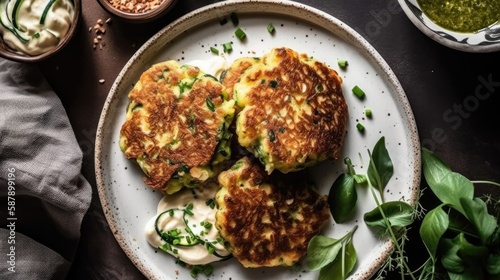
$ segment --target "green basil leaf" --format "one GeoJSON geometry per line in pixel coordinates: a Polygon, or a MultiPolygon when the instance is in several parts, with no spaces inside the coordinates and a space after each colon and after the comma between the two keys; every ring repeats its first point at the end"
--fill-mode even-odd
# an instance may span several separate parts
{"type": "MultiPolygon", "coordinates": [[[[391,227],[395,227],[397,229],[408,226],[413,223],[413,218],[414,208],[410,205],[404,202],[400,201],[391,201],[381,204],[380,206],[386,217],[391,227]]],[[[373,227],[381,229],[387,229],[389,225],[387,225],[378,207],[377,207],[371,211],[364,214],[364,220],[367,225],[373,227]]]]}
{"type": "Polygon", "coordinates": [[[338,223],[342,223],[346,221],[355,208],[357,200],[357,193],[355,187],[355,181],[353,177],[349,174],[343,173],[336,179],[331,188],[328,197],[330,208],[331,213],[334,219],[338,223]]]}
{"type": "Polygon", "coordinates": [[[500,255],[490,254],[488,257],[486,269],[489,274],[492,275],[500,276],[500,255]]]}
{"type": "Polygon", "coordinates": [[[472,182],[460,174],[453,172],[436,156],[431,152],[425,149],[422,149],[423,169],[424,176],[428,185],[441,202],[449,205],[464,214],[464,211],[460,202],[460,198],[467,198],[472,199],[474,195],[474,188],[472,182]]]}
{"type": "Polygon", "coordinates": [[[373,148],[373,152],[370,156],[370,163],[367,172],[368,178],[370,182],[374,187],[378,189],[381,194],[383,193],[383,190],[389,181],[393,174],[393,165],[391,159],[385,146],[385,137],[381,137],[377,142],[373,148]]]}
{"type": "Polygon", "coordinates": [[[343,254],[339,254],[335,260],[320,270],[320,274],[319,275],[318,280],[342,280],[346,279],[349,274],[353,269],[357,261],[356,252],[351,239],[351,241],[346,244],[344,248],[343,254]]]}
{"type": "Polygon", "coordinates": [[[432,260],[436,263],[436,255],[439,245],[441,238],[448,228],[449,222],[449,218],[446,212],[442,208],[442,204],[434,209],[427,213],[422,222],[419,232],[421,238],[429,253],[432,260]]]}
{"type": "Polygon", "coordinates": [[[488,213],[488,209],[486,204],[482,199],[476,198],[472,200],[463,198],[461,198],[460,201],[463,208],[468,219],[472,222],[483,245],[486,245],[488,241],[494,232],[497,227],[497,223],[496,218],[488,213]]]}
{"type": "Polygon", "coordinates": [[[448,167],[446,163],[445,163],[433,153],[429,150],[425,148],[422,148],[422,162],[424,174],[426,181],[429,185],[434,185],[438,183],[443,177],[452,172],[452,170],[448,167]]]}
{"type": "Polygon", "coordinates": [[[475,245],[469,242],[463,233],[460,233],[454,240],[455,244],[459,245],[459,251],[458,253],[461,257],[468,265],[473,267],[481,265],[486,259],[488,255],[489,251],[486,246],[481,246],[475,245]]]}
{"type": "Polygon", "coordinates": [[[316,235],[309,242],[307,252],[307,257],[306,262],[309,270],[317,270],[322,268],[334,261],[342,247],[342,239],[338,240],[324,236],[316,235]]]}
{"type": "Polygon", "coordinates": [[[460,249],[459,245],[455,244],[453,240],[447,239],[442,239],[443,252],[440,259],[443,266],[448,272],[453,273],[462,274],[465,270],[465,266],[463,261],[458,254],[459,249],[460,249]]]}

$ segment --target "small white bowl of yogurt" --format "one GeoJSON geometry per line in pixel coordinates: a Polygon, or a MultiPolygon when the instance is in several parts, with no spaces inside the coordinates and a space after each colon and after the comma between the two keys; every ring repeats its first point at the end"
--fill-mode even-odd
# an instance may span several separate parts
{"type": "Polygon", "coordinates": [[[73,36],[77,28],[81,12],[81,0],[34,0],[30,1],[18,0],[0,0],[0,56],[10,60],[22,62],[38,62],[51,56],[64,47],[70,40],[73,36]]]}
{"type": "Polygon", "coordinates": [[[397,0],[408,17],[417,28],[429,37],[439,43],[450,48],[462,51],[482,53],[500,51],[500,0],[489,0],[485,1],[469,0],[397,0]]]}

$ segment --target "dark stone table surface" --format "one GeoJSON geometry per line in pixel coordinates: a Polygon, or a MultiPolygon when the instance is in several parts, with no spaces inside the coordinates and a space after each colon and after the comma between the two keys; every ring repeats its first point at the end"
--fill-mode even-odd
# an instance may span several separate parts
{"type": "MultiPolygon", "coordinates": [[[[300,0],[300,2],[319,9],[339,19],[356,30],[377,50],[390,66],[403,86],[414,113],[422,145],[432,150],[456,171],[471,179],[491,180],[500,182],[500,53],[466,53],[447,48],[428,38],[415,27],[399,7],[396,0],[353,0],[349,1],[329,0],[300,0]],[[476,89],[484,84],[484,80],[490,80],[487,97],[478,99],[476,89]],[[382,13],[390,17],[381,22],[378,16],[382,13]]],[[[94,146],[97,125],[103,105],[112,84],[119,72],[128,60],[147,39],[174,20],[195,9],[214,2],[210,0],[179,0],[173,9],[164,17],[156,21],[144,24],[133,24],[121,21],[110,16],[93,0],[84,0],[83,5],[83,15],[77,35],[63,51],[39,64],[44,74],[64,104],[79,144],[84,154],[83,173],[93,188],[93,198],[90,208],[83,221],[81,240],[74,264],[70,272],[69,279],[141,279],[145,278],[126,256],[116,241],[108,226],[100,204],[96,187],[94,160],[94,146]],[[93,49],[94,33],[88,31],[100,19],[105,20],[112,17],[112,22],[106,25],[106,32],[103,36],[104,47],[93,49]]],[[[411,263],[419,263],[426,249],[419,242],[416,228],[411,230],[407,251],[411,263]]],[[[477,195],[490,194],[500,197],[498,187],[480,186],[476,189],[477,195]]],[[[424,206],[432,207],[437,201],[429,194],[421,201],[424,206]]]]}

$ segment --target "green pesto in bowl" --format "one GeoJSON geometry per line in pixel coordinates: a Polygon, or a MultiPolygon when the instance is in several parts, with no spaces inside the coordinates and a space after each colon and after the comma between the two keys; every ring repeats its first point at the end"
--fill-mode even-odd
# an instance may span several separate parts
{"type": "Polygon", "coordinates": [[[436,24],[446,29],[454,31],[467,33],[472,32],[476,32],[493,24],[500,20],[500,0],[416,0],[424,13],[436,24]]]}

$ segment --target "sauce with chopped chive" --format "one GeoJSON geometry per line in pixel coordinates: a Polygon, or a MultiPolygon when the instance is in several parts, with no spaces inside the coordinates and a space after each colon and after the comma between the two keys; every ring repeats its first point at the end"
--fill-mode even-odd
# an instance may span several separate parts
{"type": "Polygon", "coordinates": [[[4,42],[8,47],[17,52],[32,56],[38,55],[46,52],[56,47],[59,43],[66,35],[74,21],[75,6],[71,0],[35,0],[31,1],[13,0],[0,0],[0,33],[4,42]]]}
{"type": "Polygon", "coordinates": [[[446,29],[458,32],[476,32],[493,24],[500,20],[500,0],[417,0],[417,2],[424,13],[436,24],[446,29]]]}
{"type": "Polygon", "coordinates": [[[230,253],[225,249],[222,238],[215,226],[215,216],[217,209],[214,199],[219,187],[216,183],[193,189],[186,188],[172,195],[165,195],[159,203],[157,210],[157,214],[150,219],[146,226],[145,233],[148,243],[152,246],[172,255],[184,263],[192,265],[203,265],[222,260],[230,256],[230,253]]]}

